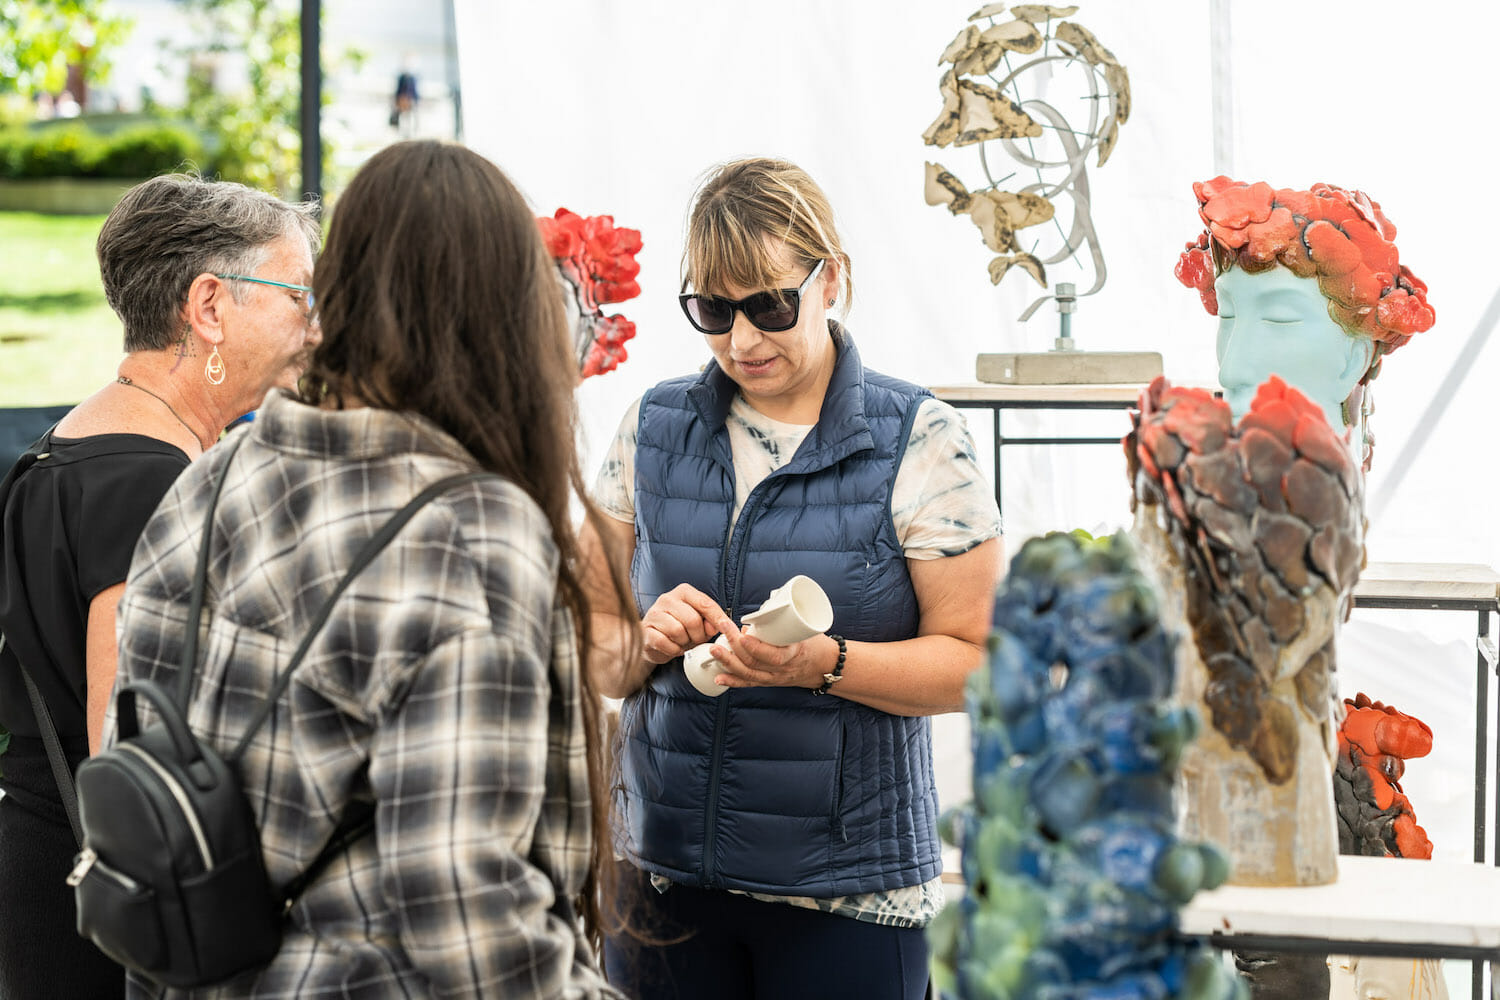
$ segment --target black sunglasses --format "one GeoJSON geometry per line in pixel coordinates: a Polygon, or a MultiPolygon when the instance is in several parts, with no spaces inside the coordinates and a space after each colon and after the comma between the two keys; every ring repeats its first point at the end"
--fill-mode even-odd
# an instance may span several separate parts
{"type": "Polygon", "coordinates": [[[792,328],[797,324],[800,312],[800,302],[808,287],[821,272],[826,261],[820,260],[798,288],[758,292],[737,301],[718,296],[695,294],[683,294],[679,296],[680,305],[692,325],[701,333],[715,335],[727,333],[732,329],[735,310],[741,311],[752,324],[763,332],[781,332],[792,328]]]}

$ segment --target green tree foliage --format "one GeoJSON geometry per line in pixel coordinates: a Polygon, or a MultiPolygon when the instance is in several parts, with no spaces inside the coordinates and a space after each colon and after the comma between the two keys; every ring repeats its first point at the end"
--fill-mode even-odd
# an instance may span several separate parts
{"type": "Polygon", "coordinates": [[[129,19],[104,13],[108,0],[0,0],[0,93],[15,92],[28,97],[39,93],[56,94],[66,88],[69,65],[78,66],[85,83],[104,83],[110,70],[109,52],[127,36],[134,25],[129,19]]]}
{"type": "MultiPolygon", "coordinates": [[[[233,180],[290,198],[300,197],[300,135],[301,67],[300,4],[293,0],[183,0],[193,24],[188,45],[166,47],[169,55],[189,62],[186,115],[209,138],[211,169],[223,179],[233,180]],[[231,93],[216,78],[220,56],[231,51],[246,57],[249,87],[245,93],[231,93]]],[[[337,59],[358,65],[361,54],[352,49],[341,52],[337,59]]],[[[326,176],[330,150],[325,139],[322,152],[326,176]]]]}
{"type": "Polygon", "coordinates": [[[293,198],[300,193],[300,139],[301,61],[299,5],[273,0],[187,0],[185,6],[195,24],[188,35],[194,42],[168,52],[189,62],[186,115],[210,138],[213,169],[221,177],[293,198]],[[249,82],[247,93],[228,93],[216,77],[221,54],[241,51],[246,58],[249,82]]]}

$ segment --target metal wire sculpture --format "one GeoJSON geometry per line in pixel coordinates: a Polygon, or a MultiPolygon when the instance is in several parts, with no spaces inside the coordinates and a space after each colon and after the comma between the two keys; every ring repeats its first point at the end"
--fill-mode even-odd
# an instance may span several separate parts
{"type": "MultiPolygon", "coordinates": [[[[1095,273],[1092,285],[1077,297],[1095,294],[1104,286],[1107,271],[1092,217],[1086,158],[1095,149],[1099,167],[1109,158],[1131,109],[1129,82],[1125,68],[1086,28],[1067,20],[1079,7],[1030,4],[1013,6],[1011,20],[998,20],[1007,4],[993,3],[980,8],[943,52],[938,65],[947,67],[939,85],[944,101],[942,112],[923,134],[925,143],[942,148],[976,146],[985,185],[971,190],[942,163],[926,163],[925,193],[928,204],[945,206],[955,215],[967,214],[980,230],[986,246],[997,254],[987,266],[994,285],[1015,267],[1031,276],[1044,289],[1048,287],[1047,267],[1074,258],[1086,247],[1095,273]],[[1056,79],[1066,77],[1087,109],[1087,126],[1076,129],[1050,94],[1062,93],[1056,79]],[[1040,234],[1025,244],[1018,231],[1051,223],[1061,244],[1043,250],[1040,234]],[[995,141],[1019,167],[998,177],[985,146],[995,141]],[[1054,202],[1062,197],[1071,203],[1071,223],[1065,229],[1054,202]],[[1014,191],[1001,188],[1024,170],[1037,178],[1014,191]]],[[[1029,305],[1019,318],[1023,321],[1054,295],[1044,295],[1029,305]]],[[[1072,284],[1062,294],[1071,296],[1072,284]]]]}

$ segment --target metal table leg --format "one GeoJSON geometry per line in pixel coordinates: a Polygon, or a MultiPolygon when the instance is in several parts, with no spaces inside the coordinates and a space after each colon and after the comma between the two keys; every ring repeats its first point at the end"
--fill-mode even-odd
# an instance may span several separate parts
{"type": "Polygon", "coordinates": [[[1001,523],[1003,528],[1003,498],[1001,464],[1001,452],[1003,441],[1001,426],[1001,409],[997,407],[992,410],[992,425],[994,460],[994,491],[997,508],[1001,515],[1002,519],[1001,523]]]}
{"type": "MultiPolygon", "coordinates": [[[[1476,646],[1476,718],[1474,816],[1474,861],[1484,863],[1486,859],[1486,826],[1488,817],[1487,756],[1489,702],[1488,679],[1492,664],[1486,654],[1487,637],[1489,632],[1489,611],[1481,610],[1478,614],[1476,646]]],[[[1500,765],[1500,746],[1497,746],[1497,765],[1500,765]]],[[[1500,730],[1496,737],[1500,740],[1500,730]]]]}
{"type": "MultiPolygon", "coordinates": [[[[1482,765],[1488,726],[1488,682],[1489,672],[1498,668],[1495,643],[1489,638],[1490,610],[1479,610],[1478,615],[1476,645],[1477,662],[1476,743],[1475,836],[1476,862],[1485,862],[1483,836],[1487,814],[1485,769],[1482,765]]],[[[1494,765],[1496,769],[1496,812],[1492,820],[1495,842],[1494,864],[1500,865],[1500,725],[1497,725],[1494,765]]],[[[1474,1000],[1483,1000],[1486,972],[1493,983],[1494,972],[1492,964],[1474,962],[1472,987],[1474,1000]]],[[[1497,694],[1500,694],[1500,680],[1497,680],[1497,694]]],[[[1497,719],[1500,719],[1500,707],[1497,707],[1497,719]]]]}

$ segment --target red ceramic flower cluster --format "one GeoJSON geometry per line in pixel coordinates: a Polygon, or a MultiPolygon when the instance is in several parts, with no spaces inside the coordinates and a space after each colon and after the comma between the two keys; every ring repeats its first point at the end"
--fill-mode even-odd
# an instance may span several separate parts
{"type": "Polygon", "coordinates": [[[1422,721],[1360,693],[1353,699],[1344,699],[1346,713],[1338,734],[1339,759],[1335,779],[1342,852],[1430,859],[1433,847],[1400,786],[1405,760],[1426,756],[1432,750],[1433,731],[1422,721]],[[1344,850],[1346,838],[1356,850],[1344,850]]]}
{"type": "Polygon", "coordinates": [[[1248,184],[1222,176],[1192,185],[1207,229],[1182,253],[1174,273],[1185,286],[1197,289],[1209,314],[1218,314],[1214,283],[1217,272],[1236,265],[1253,274],[1281,264],[1301,277],[1316,277],[1333,320],[1351,334],[1371,336],[1386,354],[1432,326],[1436,315],[1427,301],[1427,286],[1399,262],[1395,244],[1396,228],[1365,193],[1317,183],[1309,190],[1275,189],[1263,182],[1248,184]]]}
{"type": "Polygon", "coordinates": [[[642,246],[640,231],[615,227],[612,216],[584,217],[560,207],[552,218],[539,217],[537,221],[540,232],[564,279],[572,289],[579,315],[575,329],[575,340],[582,378],[611,371],[627,358],[624,342],[636,336],[635,324],[621,315],[603,315],[601,304],[623,302],[641,293],[636,278],[641,268],[635,258],[642,246]]]}

